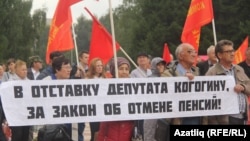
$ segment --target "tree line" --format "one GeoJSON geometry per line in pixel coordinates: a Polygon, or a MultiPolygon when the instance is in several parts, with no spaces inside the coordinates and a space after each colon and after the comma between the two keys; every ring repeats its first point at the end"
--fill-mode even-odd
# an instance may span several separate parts
{"type": "MultiPolygon", "coordinates": [[[[134,59],[138,52],[145,51],[152,56],[162,56],[164,42],[168,44],[171,53],[174,54],[175,48],[182,42],[180,40],[183,27],[186,19],[187,13],[191,0],[180,1],[162,0],[123,0],[123,4],[113,10],[114,23],[115,29],[115,35],[116,39],[125,51],[134,59]]],[[[20,58],[26,60],[28,56],[35,54],[44,58],[47,45],[47,41],[49,30],[49,25],[46,25],[46,9],[38,9],[32,16],[30,12],[32,4],[32,0],[28,0],[24,1],[20,0],[1,0],[0,5],[0,61],[2,61],[12,57],[20,58]]],[[[250,6],[248,0],[240,0],[236,1],[226,0],[212,0],[213,4],[214,17],[217,40],[226,39],[232,40],[235,44],[235,50],[242,42],[246,36],[250,34],[250,6]]],[[[74,27],[76,34],[76,41],[78,50],[89,50],[90,40],[91,40],[92,20],[87,18],[82,15],[77,19],[77,23],[74,27]]],[[[206,48],[215,43],[214,42],[212,23],[202,26],[201,30],[199,54],[206,54],[206,48]]],[[[99,20],[107,29],[111,34],[109,14],[107,10],[107,14],[99,18],[99,20]]],[[[65,53],[69,56],[75,56],[74,51],[65,53]]],[[[118,55],[122,56],[123,52],[118,52],[118,55]]],[[[70,57],[75,61],[75,57],[70,57]]]]}

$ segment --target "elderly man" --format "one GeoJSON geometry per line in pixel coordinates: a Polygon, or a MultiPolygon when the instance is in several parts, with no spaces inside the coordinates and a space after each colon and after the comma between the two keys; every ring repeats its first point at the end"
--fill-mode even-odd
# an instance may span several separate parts
{"type": "Polygon", "coordinates": [[[33,56],[29,57],[29,62],[30,64],[28,70],[27,77],[31,80],[37,80],[35,79],[39,76],[40,72],[41,68],[42,70],[42,64],[43,62],[39,56],[33,56]]]}
{"type": "Polygon", "coordinates": [[[152,73],[150,69],[149,70],[148,65],[150,61],[149,55],[143,52],[140,52],[137,56],[137,60],[138,68],[135,68],[135,69],[131,71],[130,76],[133,78],[141,78],[150,76],[152,73]]]}
{"type": "MultiPolygon", "coordinates": [[[[198,68],[194,66],[195,60],[196,62],[197,53],[192,45],[191,45],[187,43],[181,43],[176,49],[175,54],[177,58],[177,61],[173,61],[168,67],[168,68],[161,76],[163,77],[184,76],[188,77],[189,80],[192,80],[194,77],[195,76],[199,75],[199,70],[198,68]]],[[[170,124],[177,125],[195,125],[206,124],[206,118],[198,117],[185,117],[183,118],[177,118],[169,119],[170,124]]]]}
{"type": "MultiPolygon", "coordinates": [[[[138,67],[131,71],[130,76],[132,78],[145,78],[151,75],[152,73],[150,68],[149,70],[150,62],[150,57],[147,53],[143,52],[139,52],[137,56],[137,61],[138,67]]],[[[143,134],[142,135],[143,137],[144,130],[143,123],[144,125],[144,120],[138,120],[138,122],[137,122],[139,127],[138,128],[139,132],[143,134]]]]}
{"type": "Polygon", "coordinates": [[[247,95],[250,95],[250,86],[249,79],[242,68],[242,67],[233,64],[234,59],[235,55],[235,51],[233,47],[233,42],[229,40],[221,40],[216,44],[215,51],[216,57],[218,58],[219,62],[209,69],[206,75],[221,75],[234,76],[236,84],[235,83],[234,90],[237,94],[239,102],[239,107],[240,113],[231,115],[226,115],[210,116],[208,119],[208,123],[211,124],[222,124],[239,125],[244,125],[247,119],[247,95]]]}
{"type": "Polygon", "coordinates": [[[197,65],[197,67],[198,67],[200,71],[200,75],[204,76],[210,67],[217,63],[217,57],[215,55],[215,47],[216,46],[212,45],[207,49],[207,52],[208,60],[199,62],[197,65]]]}

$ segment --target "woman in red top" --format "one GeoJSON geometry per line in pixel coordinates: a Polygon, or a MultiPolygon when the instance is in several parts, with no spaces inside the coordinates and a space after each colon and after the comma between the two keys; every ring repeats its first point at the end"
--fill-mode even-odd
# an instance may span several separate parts
{"type": "MultiPolygon", "coordinates": [[[[133,133],[134,121],[112,121],[110,122],[101,122],[99,131],[97,141],[130,141],[133,133]]],[[[118,69],[118,77],[121,78],[127,78],[129,77],[130,67],[128,60],[122,57],[118,57],[117,59],[118,69]]],[[[115,69],[114,60],[112,60],[110,66],[110,72],[113,77],[114,79],[115,77],[115,69]]]]}

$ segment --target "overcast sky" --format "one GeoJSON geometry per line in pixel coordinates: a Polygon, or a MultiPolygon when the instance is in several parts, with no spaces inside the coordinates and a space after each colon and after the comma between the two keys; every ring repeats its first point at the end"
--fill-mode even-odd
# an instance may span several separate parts
{"type": "MultiPolygon", "coordinates": [[[[75,23],[77,18],[78,17],[83,14],[86,17],[90,19],[90,17],[86,11],[85,12],[84,7],[87,7],[90,11],[91,13],[95,15],[99,18],[101,16],[105,14],[109,11],[109,0],[84,0],[78,3],[77,3],[71,7],[73,19],[75,23]]],[[[57,6],[58,0],[33,0],[33,4],[31,12],[32,14],[35,9],[40,9],[44,7],[48,8],[47,9],[47,18],[52,18],[54,14],[56,6],[57,6]]],[[[122,4],[122,0],[111,0],[112,8],[114,8],[122,4]]]]}

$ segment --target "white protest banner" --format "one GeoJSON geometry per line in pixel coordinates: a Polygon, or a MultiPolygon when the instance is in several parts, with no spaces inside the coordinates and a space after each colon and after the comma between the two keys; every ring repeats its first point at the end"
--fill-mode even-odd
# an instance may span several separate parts
{"type": "Polygon", "coordinates": [[[213,115],[232,114],[239,113],[239,108],[237,98],[237,94],[232,90],[235,84],[233,76],[200,76],[191,81],[184,77],[164,77],[154,78],[100,79],[55,80],[14,81],[2,83],[0,88],[1,98],[5,114],[10,126],[32,125],[70,123],[123,120],[148,119],[165,118],[198,116],[213,115]]]}

